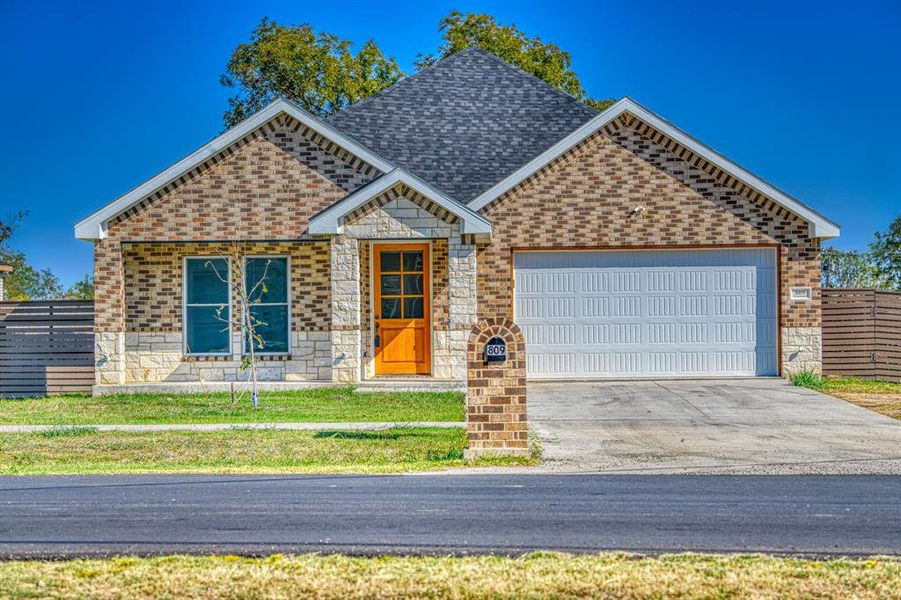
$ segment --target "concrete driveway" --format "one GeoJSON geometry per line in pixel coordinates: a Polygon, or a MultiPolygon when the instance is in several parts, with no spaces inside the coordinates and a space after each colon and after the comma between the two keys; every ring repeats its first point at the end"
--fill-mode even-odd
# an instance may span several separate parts
{"type": "Polygon", "coordinates": [[[543,440],[546,465],[541,470],[570,472],[824,474],[901,474],[901,422],[835,398],[774,379],[530,383],[528,389],[528,418],[543,440]]]}

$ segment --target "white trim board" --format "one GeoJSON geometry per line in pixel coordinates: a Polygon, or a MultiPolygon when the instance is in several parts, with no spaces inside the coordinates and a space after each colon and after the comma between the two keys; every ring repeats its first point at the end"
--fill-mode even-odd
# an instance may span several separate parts
{"type": "Polygon", "coordinates": [[[450,213],[461,219],[463,225],[462,234],[490,234],[492,230],[491,222],[467,206],[455,201],[424,181],[400,168],[397,168],[367,184],[314,216],[309,222],[309,234],[341,234],[343,217],[399,184],[403,184],[424,196],[450,213]]]}
{"type": "Polygon", "coordinates": [[[194,152],[109,204],[75,225],[75,234],[78,239],[91,240],[102,239],[107,236],[106,226],[108,221],[122,213],[251,133],[283,113],[292,117],[375,168],[385,173],[393,169],[394,165],[338,131],[334,128],[298,106],[284,99],[278,99],[194,152]]]}
{"type": "Polygon", "coordinates": [[[624,113],[629,113],[748,186],[754,189],[809,223],[811,236],[818,238],[831,238],[840,236],[839,226],[796,199],[789,196],[698,141],[655,114],[628,98],[623,98],[555,144],[547,150],[468,203],[468,207],[477,212],[557,158],[624,113]]]}

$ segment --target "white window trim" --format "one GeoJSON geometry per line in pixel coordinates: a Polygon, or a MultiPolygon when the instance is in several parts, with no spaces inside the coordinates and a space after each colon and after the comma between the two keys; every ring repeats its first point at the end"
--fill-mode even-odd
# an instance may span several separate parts
{"type": "MultiPolygon", "coordinates": [[[[254,352],[255,356],[268,357],[266,356],[277,357],[291,356],[292,342],[291,336],[292,328],[292,294],[291,277],[292,271],[291,256],[283,254],[279,255],[272,255],[265,254],[261,255],[246,255],[243,257],[246,275],[247,260],[264,258],[269,259],[286,259],[286,293],[287,297],[285,303],[260,303],[253,306],[279,306],[285,304],[287,309],[287,336],[288,350],[284,352],[254,352]]],[[[243,357],[249,356],[249,352],[245,352],[245,342],[243,332],[240,342],[241,356],[243,357]]],[[[246,293],[246,277],[244,284],[246,293]]]]}
{"type": "MultiPolygon", "coordinates": [[[[183,257],[182,264],[182,351],[184,356],[191,357],[230,357],[232,344],[232,311],[231,258],[215,255],[191,255],[183,257]],[[187,329],[188,310],[187,293],[187,265],[189,260],[225,260],[227,264],[227,282],[228,300],[226,305],[228,313],[227,319],[229,352],[221,353],[211,353],[189,352],[187,338],[188,334],[187,329]]],[[[217,304],[191,304],[191,306],[221,306],[217,304]]]]}

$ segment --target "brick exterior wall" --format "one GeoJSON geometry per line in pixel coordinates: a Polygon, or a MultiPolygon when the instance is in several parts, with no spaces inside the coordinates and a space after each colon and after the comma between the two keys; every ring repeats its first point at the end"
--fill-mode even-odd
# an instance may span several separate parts
{"type": "Polygon", "coordinates": [[[508,318],[490,318],[481,320],[472,327],[467,347],[467,429],[469,444],[466,454],[467,458],[489,455],[509,455],[526,456],[529,452],[528,443],[525,341],[521,329],[508,318]],[[486,343],[494,336],[504,339],[507,351],[507,361],[495,363],[485,363],[483,354],[486,343]]]}
{"type": "MultiPolygon", "coordinates": [[[[170,191],[138,212],[110,225],[108,237],[95,243],[95,274],[96,332],[119,332],[125,330],[125,315],[121,243],[138,241],[170,242],[242,240],[295,240],[305,235],[309,218],[372,179],[373,175],[337,157],[306,137],[294,120],[279,119],[256,132],[238,149],[215,162],[201,167],[183,184],[170,191]]],[[[152,310],[149,317],[168,318],[166,306],[158,312],[152,310]]]]}
{"type": "MultiPolygon", "coordinates": [[[[189,256],[231,256],[234,249],[231,244],[173,243],[150,244],[146,243],[128,244],[123,247],[124,264],[125,330],[129,332],[181,332],[182,323],[183,258],[189,256]]],[[[290,265],[291,326],[294,331],[324,331],[330,329],[330,290],[329,245],[327,241],[297,242],[242,243],[237,246],[241,256],[268,255],[288,256],[290,265]]]]}
{"type": "MultiPolygon", "coordinates": [[[[261,252],[272,250],[292,255],[293,308],[292,361],[274,361],[261,372],[264,379],[331,379],[329,242],[291,244],[286,241],[305,239],[309,218],[378,175],[370,166],[332,152],[315,141],[315,135],[292,119],[281,116],[110,223],[107,238],[95,242],[96,367],[98,384],[121,384],[131,381],[160,381],[227,380],[240,378],[238,361],[181,362],[178,336],[181,324],[180,257],[187,253],[206,253],[211,245],[188,245],[184,242],[273,242],[256,246],[261,252]],[[165,243],[166,247],[155,248],[141,242],[165,243]],[[172,251],[169,259],[163,258],[164,251],[172,251]]],[[[241,350],[238,338],[233,345],[237,354],[241,350]]]]}
{"type": "Polygon", "coordinates": [[[288,254],[292,257],[292,339],[308,362],[270,367],[270,378],[333,378],[340,381],[357,381],[370,358],[369,246],[372,240],[432,240],[433,344],[434,376],[459,379],[465,375],[467,339],[476,318],[512,316],[512,250],[516,248],[608,248],[713,245],[772,245],[778,247],[781,277],[781,336],[784,361],[815,369],[819,362],[820,293],[818,240],[808,238],[808,225],[769,201],[732,186],[633,119],[623,116],[482,210],[495,227],[491,243],[476,243],[460,233],[458,218],[401,185],[348,215],[341,242],[306,235],[308,218],[375,178],[373,168],[319,145],[313,134],[289,118],[280,117],[108,224],[108,237],[95,243],[95,280],[98,383],[120,383],[143,370],[152,378],[164,377],[171,365],[158,366],[146,356],[141,365],[123,358],[127,353],[163,351],[171,361],[181,324],[181,256],[208,253],[220,243],[235,240],[252,243],[253,253],[288,254]],[[789,289],[795,286],[813,288],[812,302],[790,302],[789,289]],[[640,216],[631,213],[638,204],[647,208],[640,216]]]}
{"type": "Polygon", "coordinates": [[[820,296],[819,241],[808,236],[808,224],[782,210],[762,205],[716,180],[713,176],[690,164],[632,126],[620,123],[613,131],[600,131],[482,210],[495,226],[491,244],[478,245],[478,292],[480,317],[512,315],[512,248],[599,247],[774,244],[779,246],[782,291],[781,310],[783,328],[816,328],[820,326],[820,296]],[[812,287],[814,301],[805,303],[789,301],[790,286],[812,287]],[[630,213],[639,204],[647,209],[638,216],[630,213]]]}

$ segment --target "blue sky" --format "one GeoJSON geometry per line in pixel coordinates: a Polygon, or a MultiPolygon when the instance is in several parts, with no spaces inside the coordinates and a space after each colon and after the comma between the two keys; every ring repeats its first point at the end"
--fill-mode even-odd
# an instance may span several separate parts
{"type": "Polygon", "coordinates": [[[835,246],[861,249],[901,211],[901,116],[901,2],[755,2],[751,3],[605,2],[342,2],[50,2],[0,0],[0,54],[2,61],[0,176],[0,214],[27,209],[31,216],[12,242],[38,267],[51,267],[68,284],[91,270],[91,245],[73,238],[73,224],[219,134],[229,91],[217,83],[230,54],[265,14],[283,23],[306,23],[360,43],[372,37],[410,73],[416,53],[434,51],[440,41],[436,23],[451,9],[489,13],[572,52],[574,67],[592,96],[632,97],[732,159],[838,222],[844,229],[835,246]]]}

